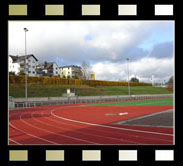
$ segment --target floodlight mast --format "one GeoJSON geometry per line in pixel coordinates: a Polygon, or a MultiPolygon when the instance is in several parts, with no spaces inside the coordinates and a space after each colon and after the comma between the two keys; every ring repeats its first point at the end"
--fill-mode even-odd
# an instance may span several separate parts
{"type": "Polygon", "coordinates": [[[151,76],[152,86],[154,85],[154,75],[151,76]]]}
{"type": "Polygon", "coordinates": [[[128,79],[128,94],[130,97],[130,86],[129,73],[129,66],[128,61],[131,59],[127,58],[126,57],[127,63],[127,67],[128,79]]]}
{"type": "Polygon", "coordinates": [[[25,34],[25,67],[24,65],[25,71],[25,94],[26,104],[25,102],[26,106],[27,108],[27,67],[26,62],[27,48],[26,36],[26,32],[28,32],[28,29],[26,28],[24,28],[25,34]]]}

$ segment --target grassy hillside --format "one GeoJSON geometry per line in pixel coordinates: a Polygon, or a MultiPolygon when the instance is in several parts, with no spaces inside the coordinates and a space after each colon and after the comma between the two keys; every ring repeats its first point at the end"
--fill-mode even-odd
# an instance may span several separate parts
{"type": "MultiPolygon", "coordinates": [[[[130,91],[132,95],[143,94],[169,94],[173,92],[171,92],[166,88],[160,87],[144,86],[132,86],[134,87],[130,87],[130,91]]],[[[106,87],[97,87],[100,88],[102,90],[107,91],[108,95],[128,95],[128,87],[126,86],[121,87],[119,86],[114,86],[108,87],[104,86],[106,87]]]]}
{"type": "MultiPolygon", "coordinates": [[[[58,85],[28,85],[28,97],[57,97],[62,96],[63,93],[66,93],[66,91],[69,87],[71,90],[71,92],[75,92],[77,96],[88,96],[117,95],[128,95],[128,87],[126,86],[102,86],[92,87],[84,85],[80,86],[72,86],[66,85],[68,86],[58,85]]],[[[168,94],[173,93],[166,88],[159,87],[143,86],[140,86],[136,87],[131,87],[131,94],[137,95],[138,94],[168,94]]],[[[10,85],[9,88],[9,95],[12,96],[16,98],[21,97],[25,97],[25,86],[23,85],[10,85]]]]}

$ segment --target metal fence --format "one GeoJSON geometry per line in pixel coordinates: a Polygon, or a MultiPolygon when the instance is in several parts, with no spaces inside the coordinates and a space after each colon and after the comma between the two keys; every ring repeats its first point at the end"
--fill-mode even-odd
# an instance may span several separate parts
{"type": "Polygon", "coordinates": [[[57,105],[72,104],[76,104],[93,103],[108,102],[112,102],[129,100],[145,100],[159,98],[172,98],[173,96],[173,94],[163,94],[159,95],[140,95],[122,96],[85,96],[67,97],[51,97],[33,98],[28,98],[27,100],[27,104],[25,98],[11,98],[11,101],[9,101],[9,108],[10,110],[13,109],[31,107],[33,107],[47,105],[57,105]]]}

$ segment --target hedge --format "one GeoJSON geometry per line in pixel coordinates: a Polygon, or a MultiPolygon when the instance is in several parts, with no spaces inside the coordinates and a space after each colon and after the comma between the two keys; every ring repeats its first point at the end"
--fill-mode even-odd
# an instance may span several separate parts
{"type": "MultiPolygon", "coordinates": [[[[31,84],[35,84],[52,85],[81,85],[98,86],[128,86],[128,82],[109,81],[97,80],[90,80],[72,79],[68,79],[57,77],[49,77],[43,76],[45,77],[28,77],[28,83],[31,84]]],[[[25,76],[9,75],[9,83],[12,84],[24,84],[25,82],[25,76]]],[[[137,82],[130,82],[130,86],[152,86],[152,84],[151,83],[137,82]]]]}

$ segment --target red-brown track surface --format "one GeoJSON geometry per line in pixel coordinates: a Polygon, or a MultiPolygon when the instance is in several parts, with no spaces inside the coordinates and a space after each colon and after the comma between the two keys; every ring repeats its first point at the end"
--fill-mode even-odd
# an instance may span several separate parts
{"type": "Polygon", "coordinates": [[[173,108],[173,106],[94,106],[90,107],[74,105],[59,105],[55,106],[44,106],[10,111],[9,116],[9,144],[11,145],[15,144],[24,145],[34,145],[39,144],[43,145],[50,144],[78,145],[91,145],[93,144],[98,145],[102,145],[106,144],[111,145],[117,144],[126,145],[124,144],[130,145],[134,144],[139,145],[157,145],[161,144],[172,145],[173,143],[173,128],[150,127],[119,125],[111,124],[114,122],[125,120],[155,113],[168,110],[173,108]],[[116,114],[106,116],[110,113],[129,113],[120,116],[116,114]]]}

